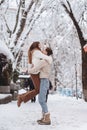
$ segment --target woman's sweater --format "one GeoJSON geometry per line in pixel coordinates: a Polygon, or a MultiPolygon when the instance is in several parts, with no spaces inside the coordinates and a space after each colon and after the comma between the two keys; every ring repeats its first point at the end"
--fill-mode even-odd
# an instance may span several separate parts
{"type": "Polygon", "coordinates": [[[30,74],[35,73],[38,71],[40,72],[40,78],[49,78],[51,69],[51,62],[50,64],[45,60],[40,60],[38,66],[35,66],[28,70],[28,71],[30,74]]]}
{"type": "MultiPolygon", "coordinates": [[[[29,63],[28,67],[28,71],[30,74],[29,70],[32,69],[32,65],[35,67],[36,68],[38,68],[39,65],[41,60],[46,60],[47,63],[50,64],[52,63],[52,58],[51,57],[44,54],[39,50],[34,50],[33,54],[32,55],[32,64],[31,66],[29,63]]],[[[40,70],[38,69],[34,71],[31,73],[36,74],[40,72],[40,70]]]]}

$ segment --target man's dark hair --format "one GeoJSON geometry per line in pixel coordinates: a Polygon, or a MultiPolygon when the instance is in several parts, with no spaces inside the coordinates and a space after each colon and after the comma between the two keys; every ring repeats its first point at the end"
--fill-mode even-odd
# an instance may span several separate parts
{"type": "Polygon", "coordinates": [[[48,56],[52,55],[53,53],[51,48],[47,47],[46,50],[48,56]]]}

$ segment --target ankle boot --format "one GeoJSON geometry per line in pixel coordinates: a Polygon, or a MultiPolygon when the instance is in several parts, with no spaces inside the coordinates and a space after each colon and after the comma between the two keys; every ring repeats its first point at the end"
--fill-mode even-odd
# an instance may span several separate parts
{"type": "Polygon", "coordinates": [[[21,96],[19,95],[17,99],[18,99],[17,104],[18,107],[20,107],[22,102],[23,101],[21,96]]]}
{"type": "Polygon", "coordinates": [[[42,113],[42,115],[41,119],[37,120],[38,123],[42,120],[44,119],[44,113],[42,113]]]}
{"type": "Polygon", "coordinates": [[[38,122],[38,124],[43,125],[50,125],[51,123],[50,117],[50,113],[45,113],[44,116],[44,118],[38,122]]]}

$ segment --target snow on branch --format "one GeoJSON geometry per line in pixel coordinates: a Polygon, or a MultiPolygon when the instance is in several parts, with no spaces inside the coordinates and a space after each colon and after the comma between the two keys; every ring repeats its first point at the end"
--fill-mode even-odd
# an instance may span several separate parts
{"type": "MultiPolygon", "coordinates": [[[[43,3],[42,1],[42,4],[37,12],[38,13],[36,13],[33,15],[33,19],[30,21],[29,26],[29,27],[26,31],[22,39],[23,39],[23,43],[31,31],[36,21],[40,16],[46,9],[46,8],[43,3]]],[[[23,44],[21,41],[21,46],[23,44]]]]}
{"type": "Polygon", "coordinates": [[[14,48],[14,45],[15,47],[23,31],[25,26],[26,20],[25,18],[27,18],[28,13],[32,7],[32,6],[34,2],[32,0],[30,4],[27,9],[27,10],[24,11],[20,20],[20,23],[17,31],[16,32],[16,33],[13,37],[13,39],[11,43],[10,42],[10,47],[13,48],[14,48]]]}
{"type": "Polygon", "coordinates": [[[6,20],[5,16],[3,16],[3,18],[5,22],[5,24],[7,28],[7,31],[10,35],[12,32],[9,27],[6,20]]]}
{"type": "MultiPolygon", "coordinates": [[[[15,52],[14,56],[15,55],[16,58],[16,55],[17,55],[19,48],[21,48],[24,45],[24,42],[27,37],[32,29],[33,28],[33,26],[36,20],[38,19],[41,13],[44,11],[44,9],[43,6],[40,7],[39,11],[37,13],[34,12],[36,11],[37,2],[36,4],[34,3],[33,13],[32,16],[34,17],[32,19],[31,18],[29,22],[30,22],[29,28],[27,27],[27,30],[26,31],[24,30],[24,33],[22,31],[23,35],[19,38],[19,40],[18,40],[18,44],[15,45],[13,52],[15,52]]],[[[28,10],[29,10],[29,7],[28,10]]],[[[42,5],[43,5],[43,4],[42,5]]]]}
{"type": "Polygon", "coordinates": [[[15,25],[13,31],[13,33],[15,33],[18,23],[20,11],[21,4],[19,2],[18,11],[17,12],[15,25]]]}

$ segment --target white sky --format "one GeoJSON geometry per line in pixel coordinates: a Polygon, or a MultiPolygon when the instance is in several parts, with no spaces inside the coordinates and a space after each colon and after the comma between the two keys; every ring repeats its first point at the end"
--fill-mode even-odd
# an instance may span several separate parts
{"type": "Polygon", "coordinates": [[[17,102],[18,101],[13,101],[9,103],[4,105],[0,105],[0,130],[46,130],[44,129],[49,130],[86,130],[87,128],[87,104],[83,99],[79,99],[77,100],[76,98],[61,96],[57,93],[53,93],[55,94],[49,94],[48,105],[49,110],[51,114],[51,121],[52,121],[51,125],[45,126],[47,125],[38,125],[36,121],[38,119],[41,117],[41,110],[40,106],[38,102],[38,96],[35,103],[31,103],[30,101],[24,104],[24,103],[22,104],[20,108],[18,108],[16,104],[17,102]]]}
{"type": "MultiPolygon", "coordinates": [[[[10,6],[11,8],[16,7],[17,7],[17,6],[16,0],[9,0],[10,6]]],[[[18,3],[19,0],[17,0],[18,3]]]]}

